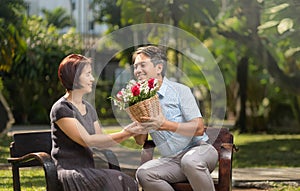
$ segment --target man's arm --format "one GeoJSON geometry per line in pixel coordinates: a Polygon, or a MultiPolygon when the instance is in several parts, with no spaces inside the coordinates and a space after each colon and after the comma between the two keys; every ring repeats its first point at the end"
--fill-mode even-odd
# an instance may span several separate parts
{"type": "Polygon", "coordinates": [[[187,122],[182,123],[174,122],[166,120],[165,121],[160,128],[157,129],[159,130],[165,130],[175,132],[182,135],[187,136],[202,136],[204,133],[204,126],[203,119],[199,117],[191,120],[187,122]]]}

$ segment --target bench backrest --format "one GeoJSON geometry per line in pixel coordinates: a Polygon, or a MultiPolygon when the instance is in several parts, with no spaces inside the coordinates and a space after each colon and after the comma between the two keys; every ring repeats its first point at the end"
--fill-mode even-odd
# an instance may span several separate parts
{"type": "Polygon", "coordinates": [[[19,157],[29,153],[36,152],[45,152],[49,154],[51,153],[52,146],[51,133],[50,131],[45,131],[41,132],[37,132],[21,133],[17,133],[13,135],[13,141],[10,146],[10,153],[11,157],[19,157]]]}
{"type": "Polygon", "coordinates": [[[233,143],[233,136],[230,132],[228,128],[221,128],[213,127],[210,127],[206,128],[206,133],[209,137],[209,141],[218,151],[219,153],[221,146],[221,144],[224,143],[233,143]]]}

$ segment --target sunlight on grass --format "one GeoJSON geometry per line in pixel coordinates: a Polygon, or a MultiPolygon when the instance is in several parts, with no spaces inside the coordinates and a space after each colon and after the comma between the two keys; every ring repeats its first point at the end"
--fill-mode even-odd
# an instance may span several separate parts
{"type": "MultiPolygon", "coordinates": [[[[42,190],[46,190],[45,184],[44,171],[40,168],[22,168],[24,169],[20,169],[20,174],[21,190],[32,191],[42,190]]],[[[12,173],[10,169],[6,169],[4,170],[0,170],[1,179],[0,180],[0,191],[5,191],[12,190],[13,186],[12,175],[12,173]]]]}
{"type": "Polygon", "coordinates": [[[300,191],[300,187],[295,187],[288,185],[281,184],[277,183],[279,184],[274,185],[274,188],[271,188],[270,191],[300,191]]]}
{"type": "Polygon", "coordinates": [[[250,142],[261,142],[271,140],[287,140],[287,141],[291,139],[300,139],[300,135],[280,135],[258,134],[239,134],[236,132],[233,133],[234,137],[234,140],[235,144],[240,145],[248,144],[250,142]]]}
{"type": "Polygon", "coordinates": [[[9,150],[10,142],[12,141],[12,137],[1,135],[0,140],[0,163],[7,163],[7,160],[6,159],[9,155],[9,150]]]}
{"type": "Polygon", "coordinates": [[[242,134],[234,133],[234,141],[239,150],[237,153],[234,153],[233,166],[234,168],[253,167],[299,167],[300,165],[298,161],[300,156],[300,135],[276,135],[258,134],[260,135],[252,134],[242,134]]]}
{"type": "Polygon", "coordinates": [[[12,184],[13,186],[12,179],[12,174],[11,170],[0,170],[0,177],[1,175],[0,182],[0,191],[3,191],[12,190],[12,184]]]}

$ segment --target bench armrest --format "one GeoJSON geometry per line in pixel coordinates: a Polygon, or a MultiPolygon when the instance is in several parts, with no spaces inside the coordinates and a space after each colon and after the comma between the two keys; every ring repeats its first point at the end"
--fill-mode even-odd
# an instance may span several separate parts
{"type": "Polygon", "coordinates": [[[219,189],[221,191],[228,191],[228,184],[231,188],[232,176],[232,160],[233,152],[235,147],[234,144],[228,143],[222,143],[221,146],[219,156],[219,185],[218,183],[219,189]]]}
{"type": "Polygon", "coordinates": [[[7,159],[10,164],[11,162],[12,166],[14,175],[17,181],[18,187],[19,185],[19,167],[34,166],[42,166],[44,170],[47,187],[47,190],[58,190],[58,186],[59,184],[58,182],[57,169],[54,163],[54,162],[49,154],[45,152],[37,152],[33,153],[30,153],[25,155],[21,157],[12,157],[7,159]]]}
{"type": "Polygon", "coordinates": [[[53,174],[57,174],[56,172],[57,170],[55,165],[54,162],[49,154],[45,152],[38,152],[34,153],[30,153],[25,155],[21,157],[12,157],[7,159],[9,163],[11,163],[19,167],[21,166],[25,166],[30,162],[37,162],[37,165],[35,166],[41,166],[45,169],[45,173],[53,174]]]}
{"type": "Polygon", "coordinates": [[[103,154],[105,157],[107,161],[109,168],[109,169],[113,169],[121,171],[120,167],[119,162],[116,155],[115,156],[114,152],[108,149],[101,149],[93,148],[93,150],[95,153],[99,152],[103,154]]]}
{"type": "Polygon", "coordinates": [[[143,148],[141,152],[141,164],[143,164],[148,161],[153,159],[154,150],[155,146],[155,143],[151,140],[146,140],[144,144],[143,143],[143,148]]]}

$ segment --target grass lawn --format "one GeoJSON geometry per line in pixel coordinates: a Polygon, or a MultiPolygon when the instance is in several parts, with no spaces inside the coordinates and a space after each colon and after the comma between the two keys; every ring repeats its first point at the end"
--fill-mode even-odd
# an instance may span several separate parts
{"type": "Polygon", "coordinates": [[[240,150],[236,153],[234,153],[233,168],[253,167],[300,167],[300,161],[299,163],[300,153],[300,135],[282,135],[250,134],[238,134],[234,133],[234,141],[240,150]]]}
{"type": "MultiPolygon", "coordinates": [[[[234,141],[240,150],[236,153],[234,153],[233,168],[256,167],[300,167],[299,157],[300,159],[300,135],[277,135],[255,134],[242,134],[234,133],[234,141]]],[[[34,168],[33,170],[23,169],[21,172],[22,190],[30,191],[45,190],[44,174],[41,168],[34,168]]],[[[11,170],[7,168],[2,168],[0,171],[0,191],[12,190],[12,177],[11,170]]],[[[0,139],[0,163],[7,163],[6,159],[9,155],[9,144],[12,140],[11,137],[1,136],[0,139]]],[[[278,185],[278,188],[273,188],[272,191],[300,191],[300,188],[296,188],[278,185]]],[[[141,148],[134,144],[134,139],[129,139],[123,143],[128,147],[141,148]]],[[[104,132],[111,133],[118,130],[113,130],[104,132]]]]}

